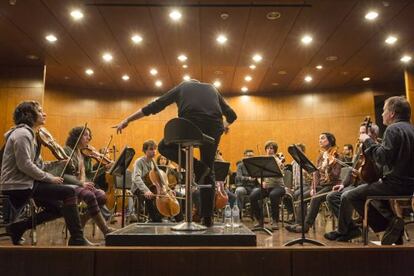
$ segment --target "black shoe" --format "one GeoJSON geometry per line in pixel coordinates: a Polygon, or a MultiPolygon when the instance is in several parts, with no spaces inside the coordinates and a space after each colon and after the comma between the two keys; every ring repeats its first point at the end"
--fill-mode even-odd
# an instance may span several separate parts
{"type": "Polygon", "coordinates": [[[6,231],[7,233],[11,238],[13,245],[23,245],[24,240],[22,237],[25,231],[27,230],[25,221],[22,221],[18,222],[12,223],[7,226],[6,227],[6,231]]]}
{"type": "Polygon", "coordinates": [[[398,217],[396,217],[392,219],[383,236],[381,242],[382,245],[391,245],[399,241],[404,232],[404,220],[398,217]]]}
{"type": "MultiPolygon", "coordinates": [[[[297,224],[298,225],[288,225],[285,227],[289,232],[298,233],[302,233],[302,226],[297,224]]],[[[307,233],[309,230],[310,226],[307,224],[305,224],[304,233],[307,233]]]]}
{"type": "Polygon", "coordinates": [[[335,231],[330,231],[332,232],[325,233],[324,236],[325,239],[333,241],[337,240],[341,235],[339,232],[335,231]]]}
{"type": "Polygon", "coordinates": [[[336,241],[341,242],[348,242],[356,238],[361,236],[362,234],[361,230],[358,228],[354,228],[346,234],[344,235],[340,235],[336,240],[336,241]]]}
{"type": "Polygon", "coordinates": [[[203,217],[202,220],[202,225],[206,226],[207,227],[212,227],[214,223],[212,217],[203,217]]]}

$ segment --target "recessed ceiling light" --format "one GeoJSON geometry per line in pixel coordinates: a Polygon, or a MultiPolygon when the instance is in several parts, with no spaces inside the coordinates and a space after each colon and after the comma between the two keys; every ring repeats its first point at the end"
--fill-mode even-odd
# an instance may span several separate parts
{"type": "Polygon", "coordinates": [[[370,20],[370,21],[375,20],[378,16],[379,15],[378,12],[374,11],[370,11],[365,15],[365,19],[370,20]]]}
{"type": "Polygon", "coordinates": [[[137,44],[141,43],[143,39],[142,36],[141,36],[137,34],[136,34],[132,36],[131,37],[131,41],[132,39],[133,43],[137,44]]]}
{"type": "Polygon", "coordinates": [[[321,65],[317,65],[315,68],[319,70],[323,69],[323,66],[321,65]]]}
{"type": "Polygon", "coordinates": [[[255,70],[256,69],[256,65],[253,64],[248,67],[252,70],[255,70]]]}
{"type": "Polygon", "coordinates": [[[172,10],[169,15],[170,18],[174,21],[179,21],[181,19],[182,15],[180,11],[176,10],[172,10]]]}
{"type": "Polygon", "coordinates": [[[93,73],[95,72],[91,69],[89,68],[85,70],[85,73],[90,76],[91,75],[95,74],[93,73]]]}
{"type": "Polygon", "coordinates": [[[278,71],[278,74],[281,75],[285,75],[288,73],[286,71],[282,70],[278,71]]]}
{"type": "Polygon", "coordinates": [[[334,61],[338,59],[338,57],[336,56],[329,56],[325,59],[328,61],[334,61]]]}
{"type": "Polygon", "coordinates": [[[158,80],[155,82],[155,86],[157,87],[161,87],[162,85],[162,81],[158,80]]]}
{"type": "Polygon", "coordinates": [[[370,77],[366,77],[362,78],[363,82],[364,80],[365,82],[370,80],[370,77]]]}
{"type": "Polygon", "coordinates": [[[122,76],[122,79],[125,81],[127,81],[131,78],[129,76],[125,74],[125,75],[122,76]]]}
{"type": "Polygon", "coordinates": [[[188,75],[184,75],[183,78],[184,81],[189,81],[190,80],[190,76],[188,75]]]}
{"type": "Polygon", "coordinates": [[[387,44],[392,45],[396,43],[398,39],[394,36],[391,35],[387,37],[385,41],[387,44]]]}
{"type": "Polygon", "coordinates": [[[220,44],[225,44],[227,41],[228,40],[226,36],[222,34],[220,34],[216,39],[216,41],[220,44]]]}
{"type": "Polygon", "coordinates": [[[220,17],[222,20],[226,20],[231,16],[227,13],[222,13],[221,12],[220,17]]]}
{"type": "Polygon", "coordinates": [[[26,58],[32,60],[37,60],[40,58],[38,56],[31,54],[27,55],[26,54],[26,58]]]}
{"type": "Polygon", "coordinates": [[[304,80],[307,82],[311,82],[313,80],[312,76],[308,75],[306,76],[305,76],[304,80]]]}
{"type": "Polygon", "coordinates": [[[244,80],[248,82],[249,82],[253,79],[252,78],[250,75],[246,75],[248,76],[245,76],[244,80]]]}
{"type": "Polygon", "coordinates": [[[179,55],[177,58],[179,61],[184,62],[187,60],[187,56],[186,56],[182,54],[183,55],[179,55]]]}
{"type": "Polygon", "coordinates": [[[217,81],[214,81],[213,85],[217,88],[221,87],[221,82],[219,80],[215,80],[217,81]]]}
{"type": "Polygon", "coordinates": [[[188,68],[188,65],[187,64],[183,64],[182,67],[183,68],[188,68]]]}
{"type": "Polygon", "coordinates": [[[271,11],[273,12],[270,12],[266,14],[266,18],[269,20],[275,20],[280,18],[281,17],[281,13],[276,11],[271,11]]]}
{"type": "Polygon", "coordinates": [[[313,40],[313,38],[309,35],[304,35],[301,40],[302,43],[306,45],[310,44],[313,40]]]}
{"type": "Polygon", "coordinates": [[[243,92],[247,92],[248,90],[248,88],[244,86],[244,87],[241,88],[242,93],[243,92]]]}
{"type": "Polygon", "coordinates": [[[274,86],[278,86],[280,84],[275,82],[270,85],[274,86]]]}
{"type": "Polygon", "coordinates": [[[158,74],[158,73],[157,69],[153,68],[150,70],[150,74],[154,76],[158,74]]]}
{"type": "Polygon", "coordinates": [[[65,80],[69,80],[71,78],[69,76],[65,76],[64,78],[65,80]]]}
{"type": "Polygon", "coordinates": [[[45,39],[52,43],[56,42],[57,41],[57,37],[55,35],[51,34],[48,35],[44,38],[47,38],[45,39]]]}
{"type": "Polygon", "coordinates": [[[216,75],[223,75],[223,71],[218,70],[214,72],[216,75]]]}
{"type": "Polygon", "coordinates": [[[253,61],[255,61],[257,63],[261,61],[262,61],[263,57],[261,55],[257,54],[256,54],[252,57],[253,61]]]}
{"type": "Polygon", "coordinates": [[[110,53],[105,53],[102,55],[102,59],[103,58],[105,62],[109,62],[112,61],[113,57],[110,53]]]}
{"type": "Polygon", "coordinates": [[[403,63],[407,63],[411,61],[412,57],[407,55],[403,55],[405,56],[401,57],[400,61],[405,62],[403,63]]]}
{"type": "Polygon", "coordinates": [[[70,12],[70,16],[71,15],[73,19],[77,21],[82,19],[84,16],[84,15],[81,10],[77,9],[73,10],[70,12]]]}

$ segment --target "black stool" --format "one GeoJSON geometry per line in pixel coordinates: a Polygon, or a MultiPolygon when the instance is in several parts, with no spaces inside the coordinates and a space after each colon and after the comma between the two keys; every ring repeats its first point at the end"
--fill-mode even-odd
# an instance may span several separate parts
{"type": "Polygon", "coordinates": [[[164,130],[164,140],[166,144],[177,144],[179,147],[179,160],[181,155],[181,150],[184,149],[186,153],[185,184],[186,190],[186,214],[184,222],[173,227],[172,230],[183,231],[196,231],[205,230],[206,227],[193,222],[192,221],[192,192],[191,188],[193,183],[193,152],[194,148],[207,143],[213,143],[216,141],[211,137],[203,134],[201,130],[189,120],[181,118],[174,118],[167,123],[164,130]]]}

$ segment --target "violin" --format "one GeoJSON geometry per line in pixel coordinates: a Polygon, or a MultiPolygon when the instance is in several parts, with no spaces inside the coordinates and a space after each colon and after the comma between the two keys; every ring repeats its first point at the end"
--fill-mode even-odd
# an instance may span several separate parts
{"type": "Polygon", "coordinates": [[[46,128],[43,127],[39,128],[39,129],[37,133],[37,137],[41,144],[45,146],[50,150],[57,160],[65,160],[69,159],[69,157],[61,146],[56,142],[54,138],[46,128]]]}
{"type": "MultiPolygon", "coordinates": [[[[366,157],[363,150],[362,151],[363,146],[361,142],[361,159],[362,157],[361,164],[360,173],[362,180],[366,183],[371,183],[376,182],[380,179],[381,175],[381,174],[378,168],[375,163],[375,161],[371,159],[366,157]]],[[[369,116],[367,116],[364,121],[365,129],[365,133],[368,134],[372,124],[372,122],[369,116]]]]}
{"type": "Polygon", "coordinates": [[[105,166],[113,163],[113,161],[109,158],[103,154],[99,153],[93,146],[89,145],[86,147],[81,149],[81,153],[84,155],[94,159],[98,162],[102,162],[100,163],[105,166]]]}

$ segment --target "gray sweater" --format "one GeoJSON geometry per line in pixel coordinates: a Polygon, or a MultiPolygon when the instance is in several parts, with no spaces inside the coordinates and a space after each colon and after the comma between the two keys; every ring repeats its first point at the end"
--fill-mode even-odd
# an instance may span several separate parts
{"type": "Polygon", "coordinates": [[[5,134],[6,144],[5,146],[1,170],[0,187],[1,190],[18,190],[31,189],[33,186],[34,180],[45,182],[51,182],[54,176],[44,171],[43,172],[44,165],[40,156],[35,160],[36,156],[37,143],[33,129],[27,125],[22,124],[14,127],[5,134]]]}
{"type": "Polygon", "coordinates": [[[148,161],[145,156],[139,158],[135,161],[134,168],[132,178],[132,183],[131,192],[134,193],[138,190],[143,193],[150,191],[148,187],[145,184],[142,178],[152,170],[153,166],[153,165],[152,161],[148,161]]]}

